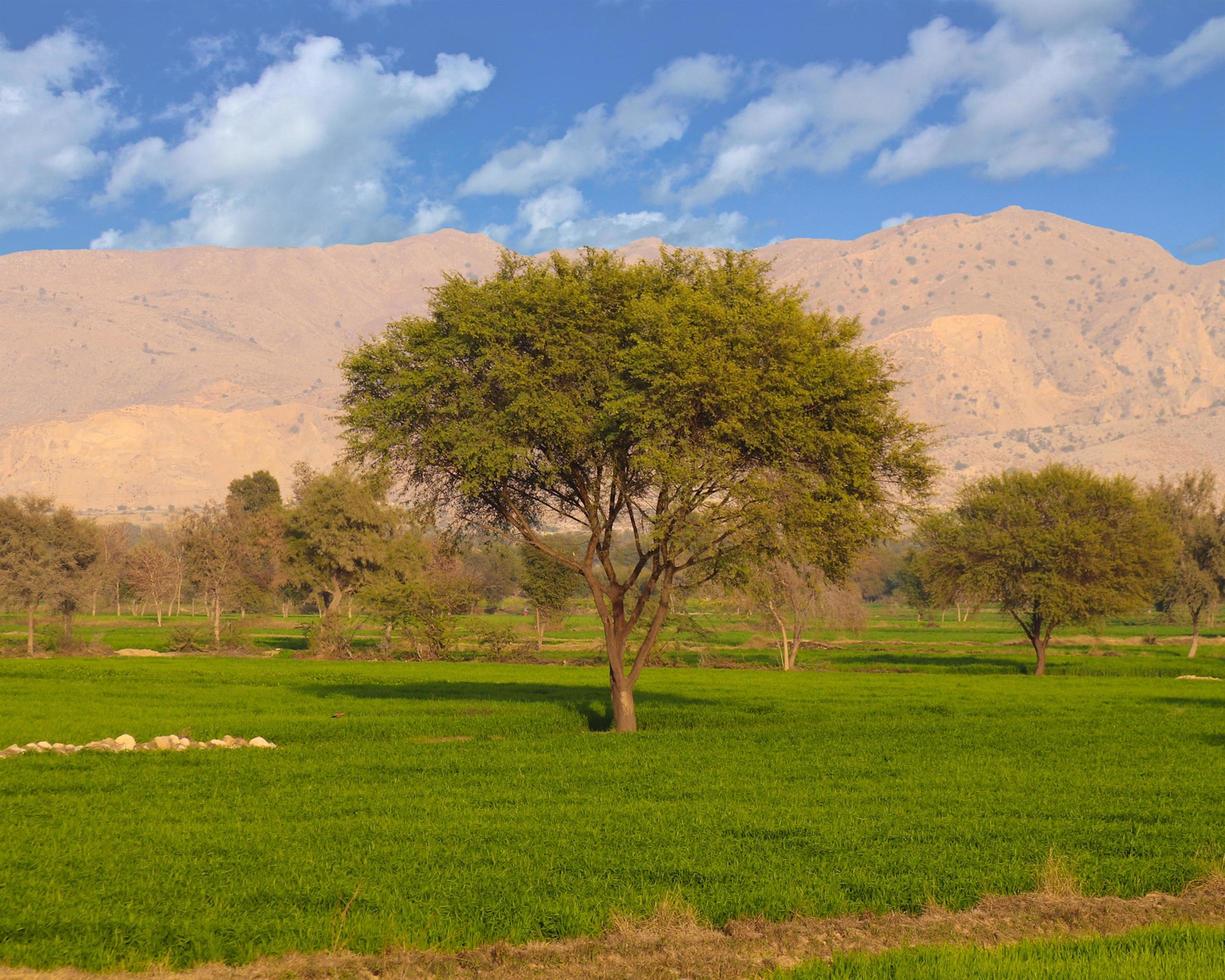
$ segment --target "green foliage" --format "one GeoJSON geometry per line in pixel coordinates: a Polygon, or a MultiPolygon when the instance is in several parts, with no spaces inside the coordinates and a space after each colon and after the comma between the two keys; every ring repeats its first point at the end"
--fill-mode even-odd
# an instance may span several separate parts
{"type": "Polygon", "coordinates": [[[331,655],[348,649],[348,640],[339,622],[340,608],[385,561],[389,543],[401,518],[385,501],[385,489],[376,479],[359,476],[340,466],[329,473],[316,473],[305,468],[299,469],[294,502],[285,521],[285,564],[288,580],[316,598],[323,618],[317,636],[321,652],[331,655]]]}
{"type": "Polygon", "coordinates": [[[283,505],[278,481],[266,470],[259,470],[230,482],[226,500],[227,508],[242,513],[253,514],[272,509],[278,509],[283,505]]]}
{"type": "Polygon", "coordinates": [[[632,689],[666,618],[672,590],[716,578],[748,555],[777,550],[781,527],[792,547],[833,575],[844,572],[862,545],[894,528],[902,502],[925,491],[931,473],[920,428],[903,417],[893,396],[897,385],[882,354],[860,344],[858,322],[805,312],[799,292],[770,285],[766,265],[748,253],[661,251],[659,262],[627,264],[612,253],[588,249],[578,258],[535,262],[505,253],[498,274],[479,284],[453,274],[434,294],[429,317],[405,318],[345,359],[344,420],[353,457],[390,470],[448,513],[476,525],[513,528],[535,547],[584,577],[601,616],[620,727],[632,728],[632,689]],[[586,537],[578,557],[549,547],[539,528],[558,519],[575,523],[586,537]],[[626,527],[632,530],[635,552],[626,567],[613,561],[613,535],[626,527]],[[646,628],[626,669],[627,643],[640,622],[646,628]]]}
{"type": "Polygon", "coordinates": [[[1225,770],[1213,763],[1221,742],[1221,685],[1158,678],[1060,677],[1038,689],[1023,676],[668,669],[644,674],[639,697],[648,739],[608,739],[589,731],[606,725],[606,669],[482,664],[297,661],[208,657],[165,660],[0,660],[0,745],[42,738],[78,742],[127,731],[140,740],[166,733],[264,735],[278,750],[24,757],[0,762],[0,873],[5,899],[0,964],[94,969],[248,962],[264,954],[333,949],[345,907],[339,945],[368,953],[401,945],[458,947],[599,932],[617,915],[649,914],[664,897],[688,903],[707,921],[964,906],[984,895],[1028,891],[1050,849],[1070,857],[1086,893],[1131,895],[1179,890],[1224,856],[1225,770]]]}
{"type": "Polygon", "coordinates": [[[1012,471],[983,479],[963,489],[951,511],[931,516],[921,528],[918,568],[923,585],[942,606],[957,601],[993,601],[1016,620],[1036,650],[1039,674],[1045,670],[1045,649],[1054,628],[1147,606],[1155,586],[1170,571],[1175,544],[1171,532],[1151,502],[1139,494],[1133,481],[1123,477],[1105,478],[1084,469],[1052,464],[1036,473],[1012,471]]]}
{"type": "Polygon", "coordinates": [[[1194,632],[1198,635],[1202,614],[1216,607],[1225,595],[1225,496],[1219,496],[1214,475],[1208,471],[1186,475],[1175,482],[1161,481],[1153,492],[1153,499],[1177,536],[1177,553],[1172,573],[1161,582],[1157,598],[1164,607],[1182,606],[1189,612],[1194,632]]]}
{"type": "Polygon", "coordinates": [[[521,587],[524,594],[538,610],[545,614],[556,614],[564,611],[583,586],[582,578],[571,568],[545,553],[525,543],[520,549],[521,573],[521,587]]]}
{"type": "Polygon", "coordinates": [[[398,630],[407,634],[419,659],[436,659],[449,651],[454,640],[457,616],[469,610],[481,597],[480,582],[458,558],[435,538],[427,538],[419,529],[406,525],[401,527],[386,549],[381,566],[364,580],[359,594],[364,606],[372,611],[385,625],[389,635],[398,630]]]}
{"type": "Polygon", "coordinates": [[[94,524],[77,518],[67,507],[56,508],[50,499],[35,497],[0,497],[0,597],[28,611],[27,651],[34,652],[34,610],[45,600],[50,601],[65,617],[65,625],[78,604],[77,595],[84,586],[86,573],[98,555],[98,535],[94,524]]]}

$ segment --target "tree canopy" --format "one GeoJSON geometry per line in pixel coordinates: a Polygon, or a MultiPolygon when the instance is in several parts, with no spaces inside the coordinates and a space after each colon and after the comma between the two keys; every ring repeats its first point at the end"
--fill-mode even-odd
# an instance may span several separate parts
{"type": "Polygon", "coordinates": [[[962,489],[952,510],[932,516],[920,527],[918,569],[923,582],[937,603],[947,605],[954,601],[994,601],[1018,623],[1036,652],[1036,674],[1045,674],[1049,638],[1057,627],[1148,605],[1155,585],[1170,571],[1174,546],[1173,535],[1157,510],[1128,477],[1101,477],[1084,468],[1050,465],[1035,473],[1012,471],[982,479],[962,489]]]}
{"type": "Polygon", "coordinates": [[[85,573],[98,555],[97,531],[92,523],[79,519],[66,507],[55,507],[50,499],[31,496],[19,498],[10,496],[0,499],[0,595],[20,605],[27,612],[27,652],[33,654],[35,610],[42,601],[50,599],[67,614],[76,605],[76,594],[83,586],[85,573]]]}
{"type": "Polygon", "coordinates": [[[1225,594],[1225,496],[1219,496],[1215,478],[1210,471],[1187,474],[1175,481],[1162,480],[1154,490],[1154,500],[1176,534],[1177,553],[1171,574],[1160,584],[1159,599],[1165,607],[1185,606],[1191,620],[1192,636],[1188,657],[1195,658],[1198,647],[1202,617],[1220,602],[1225,594]]]}
{"type": "Polygon", "coordinates": [[[451,274],[434,293],[429,316],[404,318],[345,358],[344,419],[353,459],[388,469],[453,519],[470,526],[508,528],[585,579],[603,626],[617,730],[636,728],[632,689],[654,646],[676,588],[714,578],[746,551],[772,551],[781,528],[831,572],[844,571],[862,543],[891,531],[902,506],[925,491],[931,474],[921,428],[905,418],[894,398],[897,383],[883,354],[861,343],[858,322],[805,311],[798,291],[771,286],[765,264],[748,253],[662,250],[657,262],[627,263],[612,253],[589,249],[573,260],[556,254],[541,262],[504,254],[497,274],[482,283],[451,274]],[[578,526],[587,540],[577,557],[551,548],[541,531],[546,524],[578,526]],[[632,534],[635,554],[621,566],[612,557],[616,529],[632,534]]]}

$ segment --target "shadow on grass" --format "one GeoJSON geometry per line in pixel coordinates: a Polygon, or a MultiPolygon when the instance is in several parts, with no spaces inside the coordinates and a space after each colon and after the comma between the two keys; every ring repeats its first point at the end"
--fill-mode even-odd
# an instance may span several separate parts
{"type": "Polygon", "coordinates": [[[1161,696],[1153,699],[1157,702],[1181,707],[1186,706],[1221,709],[1225,708],[1225,699],[1212,697],[1176,696],[1161,696]]]}
{"type": "Polygon", "coordinates": [[[1032,666],[1022,659],[966,654],[871,653],[840,653],[828,659],[836,667],[853,666],[857,669],[902,670],[909,668],[937,668],[952,672],[1007,673],[1027,674],[1032,672],[1032,666]]]}
{"type": "MultiPolygon", "coordinates": [[[[425,682],[377,684],[313,684],[300,687],[303,692],[323,698],[339,697],[420,701],[458,701],[555,704],[573,710],[584,722],[590,731],[606,731],[611,728],[612,720],[608,689],[601,686],[580,686],[545,684],[511,681],[500,683],[465,681],[425,682]]],[[[637,692],[634,698],[639,709],[656,705],[676,707],[708,705],[710,700],[660,692],[637,692]]]]}

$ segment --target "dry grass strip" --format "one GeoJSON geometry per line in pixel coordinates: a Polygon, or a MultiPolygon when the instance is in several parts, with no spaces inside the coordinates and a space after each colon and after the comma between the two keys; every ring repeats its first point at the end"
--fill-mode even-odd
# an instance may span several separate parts
{"type": "MultiPolygon", "coordinates": [[[[1193,884],[1179,895],[1155,893],[1136,898],[1083,897],[1064,881],[1046,880],[1042,891],[1010,896],[991,896],[963,912],[932,908],[916,915],[896,913],[824,918],[794,918],[788,921],[738,920],[719,930],[703,924],[686,908],[668,904],[646,919],[617,919],[603,936],[515,945],[497,944],[467,951],[397,950],[367,956],[343,951],[270,957],[242,966],[206,965],[180,972],[156,969],[136,974],[109,974],[109,980],[282,980],[289,978],[371,980],[436,977],[511,980],[529,977],[558,977],[609,980],[624,978],[739,978],[849,952],[877,953],[918,945],[951,944],[994,946],[1029,939],[1113,935],[1146,925],[1185,923],[1225,926],[1225,875],[1218,874],[1193,884]]],[[[0,969],[0,975],[17,980],[84,980],[98,976],[68,969],[49,972],[0,969]]]]}

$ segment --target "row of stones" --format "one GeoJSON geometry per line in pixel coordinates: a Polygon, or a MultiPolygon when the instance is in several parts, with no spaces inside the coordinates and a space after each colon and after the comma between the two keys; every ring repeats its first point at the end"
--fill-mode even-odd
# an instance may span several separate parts
{"type": "Polygon", "coordinates": [[[118,752],[129,751],[183,751],[191,749],[227,749],[247,747],[266,749],[276,748],[275,744],[259,736],[249,739],[241,738],[229,735],[206,741],[198,741],[176,735],[158,736],[151,740],[139,743],[130,734],[123,734],[115,738],[108,738],[81,745],[45,741],[31,742],[23,746],[14,744],[0,751],[0,759],[19,756],[29,753],[50,753],[66,755],[82,751],[118,752]]]}

